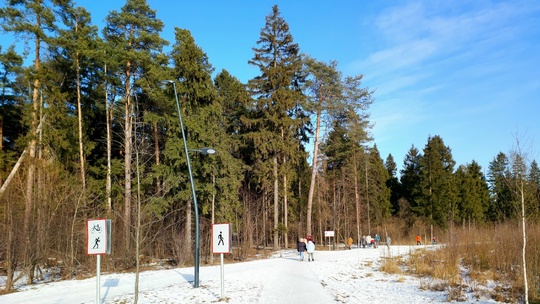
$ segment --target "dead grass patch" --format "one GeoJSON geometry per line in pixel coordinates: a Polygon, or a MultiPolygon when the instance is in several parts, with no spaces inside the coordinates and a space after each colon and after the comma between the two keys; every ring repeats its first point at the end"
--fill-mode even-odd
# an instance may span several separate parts
{"type": "MultiPolygon", "coordinates": [[[[507,223],[489,227],[478,227],[454,228],[444,237],[439,237],[439,241],[443,241],[443,245],[435,250],[420,249],[410,254],[407,260],[403,261],[407,273],[423,277],[420,288],[429,290],[446,291],[449,301],[463,301],[465,293],[472,292],[476,298],[488,297],[498,301],[511,303],[523,301],[524,286],[521,251],[523,243],[518,231],[522,228],[517,224],[507,223]],[[479,289],[478,284],[490,287],[479,289]]],[[[527,246],[526,255],[529,302],[540,302],[540,296],[540,233],[540,224],[530,222],[527,227],[527,246]]],[[[391,270],[394,266],[390,264],[386,267],[391,270]]]]}
{"type": "Polygon", "coordinates": [[[380,268],[381,271],[391,274],[400,274],[403,272],[400,267],[402,263],[401,257],[394,257],[392,258],[386,258],[384,259],[380,268]]]}

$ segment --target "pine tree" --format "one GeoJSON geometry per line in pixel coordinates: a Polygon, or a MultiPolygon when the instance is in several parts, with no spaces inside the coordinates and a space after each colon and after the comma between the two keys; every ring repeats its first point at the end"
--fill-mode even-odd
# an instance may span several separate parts
{"type": "Polygon", "coordinates": [[[32,49],[34,50],[33,65],[27,81],[32,84],[32,97],[30,111],[25,116],[29,117],[26,121],[30,121],[28,137],[28,145],[26,150],[29,158],[27,169],[25,196],[25,204],[24,221],[22,227],[22,234],[25,239],[25,248],[23,249],[25,258],[25,265],[28,272],[28,282],[32,283],[34,276],[34,269],[38,262],[30,247],[37,242],[32,238],[31,224],[37,198],[35,197],[36,171],[35,159],[38,156],[37,151],[38,144],[37,139],[39,125],[42,123],[40,115],[40,98],[39,94],[43,80],[42,71],[42,56],[43,46],[50,38],[56,29],[55,1],[39,0],[26,0],[24,1],[12,1],[9,6],[0,9],[0,19],[3,19],[2,26],[3,30],[13,33],[18,36],[29,38],[33,43],[32,49]]]}
{"type": "Polygon", "coordinates": [[[337,62],[331,62],[327,64],[308,57],[304,60],[309,72],[309,78],[307,85],[309,92],[307,92],[308,100],[308,109],[315,113],[316,118],[316,122],[314,130],[315,135],[313,149],[310,184],[308,196],[307,209],[307,213],[306,234],[311,235],[312,208],[315,190],[315,185],[318,168],[320,136],[322,120],[324,111],[329,105],[338,100],[342,93],[340,88],[341,80],[341,75],[337,70],[337,62]]]}
{"type": "MultiPolygon", "coordinates": [[[[85,136],[86,132],[83,108],[91,109],[91,104],[90,97],[95,87],[92,87],[92,76],[96,70],[95,66],[99,41],[97,35],[97,27],[91,25],[91,20],[89,12],[80,7],[74,7],[73,3],[67,1],[62,8],[61,15],[66,28],[59,30],[59,35],[53,48],[53,53],[57,61],[65,61],[57,63],[59,69],[64,69],[65,72],[69,72],[71,79],[64,80],[61,84],[60,89],[65,89],[66,99],[76,109],[77,121],[77,128],[79,168],[83,192],[86,190],[87,182],[86,156],[94,145],[93,143],[88,143],[85,151],[85,144],[88,140],[85,136]]],[[[57,71],[61,75],[63,71],[57,71]]]]}
{"type": "Polygon", "coordinates": [[[124,164],[124,240],[127,249],[130,245],[130,231],[132,216],[132,165],[133,123],[135,107],[133,97],[136,93],[135,81],[141,77],[152,60],[152,54],[160,53],[166,42],[159,36],[164,24],[156,16],[156,12],[150,8],[145,0],[127,0],[120,12],[112,11],[106,18],[106,26],[104,33],[105,40],[114,47],[113,52],[110,57],[117,61],[119,66],[111,66],[112,73],[120,75],[119,79],[122,83],[122,87],[116,87],[123,97],[122,101],[124,108],[124,144],[123,148],[124,164]]]}

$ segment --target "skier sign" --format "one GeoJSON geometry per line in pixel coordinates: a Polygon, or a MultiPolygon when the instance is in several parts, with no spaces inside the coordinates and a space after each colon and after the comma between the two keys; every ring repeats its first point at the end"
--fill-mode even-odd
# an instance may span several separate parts
{"type": "Polygon", "coordinates": [[[97,255],[106,254],[110,253],[110,220],[104,219],[96,219],[92,220],[87,220],[87,255],[97,255]]]}
{"type": "Polygon", "coordinates": [[[230,223],[226,223],[222,224],[213,224],[212,235],[212,252],[216,254],[219,253],[231,253],[231,246],[230,227],[230,223]]]}

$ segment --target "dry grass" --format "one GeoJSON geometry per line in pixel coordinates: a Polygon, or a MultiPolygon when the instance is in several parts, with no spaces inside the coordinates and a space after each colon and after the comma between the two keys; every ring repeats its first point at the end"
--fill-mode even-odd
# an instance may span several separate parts
{"type": "Polygon", "coordinates": [[[395,257],[393,258],[385,258],[381,265],[380,270],[390,274],[400,274],[403,272],[400,267],[401,263],[402,265],[401,257],[395,257]]]}
{"type": "MultiPolygon", "coordinates": [[[[430,248],[416,250],[406,261],[398,258],[387,258],[380,270],[390,273],[401,273],[405,269],[407,273],[422,277],[421,288],[432,290],[441,290],[447,292],[449,301],[463,301],[465,292],[472,292],[476,297],[487,296],[502,302],[514,303],[523,301],[524,287],[522,264],[522,250],[523,240],[521,236],[521,229],[518,224],[507,223],[491,227],[474,228],[470,227],[454,227],[444,234],[437,235],[440,243],[444,245],[435,251],[430,248]],[[488,289],[479,288],[478,284],[488,286],[488,289]]],[[[527,240],[526,257],[529,300],[533,302],[540,302],[540,224],[529,223],[527,227],[527,240]]],[[[414,235],[403,239],[413,239],[414,235]]]]}

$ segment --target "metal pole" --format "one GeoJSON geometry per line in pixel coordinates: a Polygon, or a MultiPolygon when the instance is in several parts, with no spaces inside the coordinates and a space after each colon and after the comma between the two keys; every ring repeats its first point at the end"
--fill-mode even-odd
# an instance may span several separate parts
{"type": "Polygon", "coordinates": [[[220,255],[221,265],[220,269],[221,285],[221,299],[224,299],[224,255],[222,252],[220,255]]]}
{"type": "Polygon", "coordinates": [[[170,80],[168,82],[172,83],[174,88],[175,97],[180,124],[184,145],[188,169],[192,192],[194,208],[195,216],[195,243],[194,280],[194,287],[197,288],[199,287],[199,264],[200,266],[199,257],[200,240],[199,237],[199,217],[198,206],[195,188],[192,172],[192,169],[190,164],[190,160],[188,152],[188,147],[185,134],[177,93],[176,84],[174,81],[170,80]]]}
{"type": "Polygon", "coordinates": [[[334,232],[333,245],[333,250],[336,250],[336,234],[337,236],[336,229],[336,202],[334,197],[333,212],[333,228],[334,232]]]}
{"type": "Polygon", "coordinates": [[[97,254],[96,267],[96,304],[100,304],[100,273],[101,255],[99,254],[97,254]]]}

